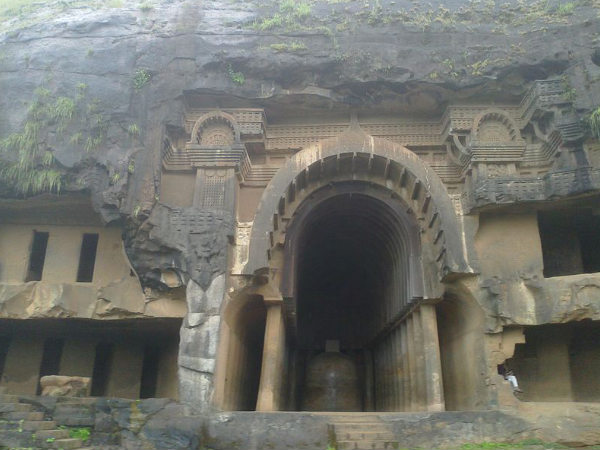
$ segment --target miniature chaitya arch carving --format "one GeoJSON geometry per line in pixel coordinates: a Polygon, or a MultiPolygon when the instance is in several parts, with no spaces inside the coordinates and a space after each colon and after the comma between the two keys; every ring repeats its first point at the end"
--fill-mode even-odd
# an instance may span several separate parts
{"type": "Polygon", "coordinates": [[[202,115],[194,124],[190,137],[190,142],[209,147],[227,147],[240,142],[240,133],[239,126],[233,116],[227,113],[220,111],[214,111],[202,115]]]}
{"type": "Polygon", "coordinates": [[[520,140],[519,130],[513,119],[508,116],[505,112],[495,109],[491,109],[483,112],[474,119],[473,133],[470,141],[486,145],[492,145],[496,143],[506,143],[518,141],[520,140]]]}

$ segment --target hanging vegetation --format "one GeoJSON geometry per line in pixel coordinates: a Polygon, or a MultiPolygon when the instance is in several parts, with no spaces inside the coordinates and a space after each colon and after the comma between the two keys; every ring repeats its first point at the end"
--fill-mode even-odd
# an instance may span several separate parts
{"type": "Polygon", "coordinates": [[[86,101],[87,86],[81,83],[77,88],[77,93],[74,98],[63,96],[53,96],[48,89],[40,88],[35,90],[33,100],[28,110],[27,119],[21,131],[11,134],[0,141],[0,183],[12,190],[17,194],[25,196],[48,192],[59,193],[63,187],[65,172],[54,156],[54,146],[61,145],[81,146],[86,151],[95,150],[104,139],[108,125],[100,111],[97,101],[86,101]]]}

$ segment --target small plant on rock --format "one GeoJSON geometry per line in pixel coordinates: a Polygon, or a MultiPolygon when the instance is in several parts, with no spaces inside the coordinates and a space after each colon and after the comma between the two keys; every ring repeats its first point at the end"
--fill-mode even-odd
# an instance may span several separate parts
{"type": "Polygon", "coordinates": [[[572,15],[575,8],[575,3],[573,2],[567,2],[569,3],[560,4],[557,9],[556,11],[557,15],[562,16],[567,16],[572,15]]]}
{"type": "Polygon", "coordinates": [[[591,113],[587,119],[587,124],[589,128],[591,135],[596,139],[600,139],[600,106],[591,113]]]}
{"type": "Polygon", "coordinates": [[[133,84],[135,89],[138,90],[142,89],[150,80],[151,76],[150,72],[146,69],[141,68],[143,69],[137,69],[133,77],[133,84]]]}
{"type": "Polygon", "coordinates": [[[136,123],[132,123],[134,124],[129,125],[127,129],[128,134],[132,137],[136,137],[139,136],[140,132],[138,125],[136,123]]]}
{"type": "Polygon", "coordinates": [[[86,442],[90,437],[91,433],[91,429],[88,427],[78,427],[74,428],[70,428],[69,431],[69,437],[75,439],[81,439],[82,442],[86,442]]]}
{"type": "Polygon", "coordinates": [[[236,84],[241,85],[245,84],[245,77],[243,73],[234,71],[234,70],[231,64],[229,64],[227,70],[230,80],[236,84]]]}
{"type": "Polygon", "coordinates": [[[139,4],[139,9],[143,12],[148,12],[152,10],[153,8],[153,7],[150,3],[146,2],[139,4]]]}

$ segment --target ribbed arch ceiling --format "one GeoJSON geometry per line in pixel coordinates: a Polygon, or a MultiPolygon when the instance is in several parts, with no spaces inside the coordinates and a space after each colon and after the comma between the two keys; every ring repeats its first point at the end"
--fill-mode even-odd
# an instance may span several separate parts
{"type": "MultiPolygon", "coordinates": [[[[249,275],[263,275],[268,270],[279,270],[281,259],[273,258],[287,230],[287,221],[293,216],[298,205],[298,199],[328,183],[351,180],[359,180],[388,189],[418,216],[424,244],[427,248],[423,253],[423,265],[428,271],[427,275],[433,281],[423,286],[423,295],[428,298],[438,298],[442,291],[439,283],[451,273],[468,273],[472,272],[465,259],[463,240],[453,204],[442,182],[433,169],[409,150],[390,141],[369,136],[359,126],[351,126],[339,136],[322,141],[295,154],[275,175],[263,193],[252,226],[247,263],[243,272],[249,275]]],[[[287,288],[294,284],[284,281],[282,295],[289,298],[287,288]]]]}
{"type": "Polygon", "coordinates": [[[386,203],[368,195],[353,193],[344,193],[324,200],[311,209],[302,225],[302,230],[297,239],[297,282],[298,340],[301,347],[308,349],[322,349],[327,339],[339,339],[343,349],[365,348],[369,343],[407,300],[408,286],[408,261],[409,251],[407,229],[399,215],[386,203]]]}

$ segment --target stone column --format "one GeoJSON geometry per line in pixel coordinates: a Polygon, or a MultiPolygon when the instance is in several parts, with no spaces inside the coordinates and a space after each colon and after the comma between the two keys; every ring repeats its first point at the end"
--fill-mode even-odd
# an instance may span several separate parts
{"type": "Polygon", "coordinates": [[[265,301],[267,304],[267,313],[260,382],[256,411],[276,411],[280,408],[281,392],[285,353],[285,330],[283,314],[283,303],[280,299],[275,301],[265,301]]]}
{"type": "Polygon", "coordinates": [[[44,339],[30,335],[26,336],[16,336],[12,338],[5,361],[5,364],[0,385],[4,387],[9,394],[16,394],[35,395],[38,383],[40,372],[40,365],[42,360],[44,343],[44,339]]]}
{"type": "Polygon", "coordinates": [[[134,399],[139,398],[140,390],[140,386],[143,364],[144,347],[140,341],[126,340],[128,341],[119,341],[115,346],[115,350],[112,357],[111,366],[108,379],[107,388],[107,396],[134,399]]]}
{"type": "MultiPolygon", "coordinates": [[[[550,334],[540,337],[536,340],[537,348],[537,376],[534,383],[534,393],[538,394],[539,398],[549,401],[572,401],[573,398],[570,368],[570,360],[568,348],[570,339],[569,333],[561,330],[557,330],[550,334]]],[[[529,389],[524,390],[529,393],[529,389]]]]}
{"type": "Polygon", "coordinates": [[[230,338],[231,331],[228,323],[222,319],[219,334],[219,347],[215,369],[214,394],[213,401],[216,406],[221,409],[227,410],[232,409],[230,405],[225,403],[225,399],[231,397],[227,394],[231,384],[226,373],[230,353],[232,349],[233,344],[230,338]]]}
{"type": "Polygon", "coordinates": [[[374,363],[372,353],[370,350],[364,350],[363,355],[365,363],[365,411],[375,411],[374,396],[374,378],[373,367],[374,363]]]}
{"type": "Polygon", "coordinates": [[[417,384],[416,361],[413,318],[411,314],[406,320],[407,326],[407,349],[409,376],[410,382],[409,389],[410,395],[409,410],[414,412],[417,408],[417,384]]]}
{"type": "Polygon", "coordinates": [[[417,411],[427,410],[427,404],[426,381],[427,376],[425,370],[425,360],[424,335],[422,325],[420,309],[419,307],[412,312],[414,340],[415,356],[415,371],[417,375],[416,384],[417,411]]]}
{"type": "Polygon", "coordinates": [[[78,338],[74,339],[67,339],[64,344],[61,356],[60,364],[59,375],[72,376],[92,377],[93,373],[95,354],[96,340],[84,338],[78,338]]]}
{"type": "Polygon", "coordinates": [[[385,410],[390,412],[393,408],[394,392],[394,382],[393,378],[394,374],[393,368],[394,366],[393,359],[392,344],[391,335],[387,338],[390,339],[387,345],[383,345],[386,357],[386,368],[385,372],[386,378],[386,393],[385,395],[386,399],[385,410]]]}
{"type": "Polygon", "coordinates": [[[442,374],[438,334],[435,306],[431,304],[424,304],[420,306],[420,316],[424,342],[424,351],[425,377],[427,400],[426,406],[428,411],[444,411],[445,409],[443,390],[442,374]]]}
{"type": "Polygon", "coordinates": [[[405,320],[400,326],[401,328],[401,342],[402,366],[403,370],[402,387],[403,392],[402,397],[402,411],[410,411],[410,371],[408,353],[408,341],[407,324],[405,320]]]}
{"type": "Polygon", "coordinates": [[[393,377],[392,381],[394,386],[394,398],[392,404],[392,410],[397,411],[401,408],[400,403],[400,398],[402,393],[401,384],[402,383],[401,374],[400,364],[399,337],[400,333],[398,328],[396,328],[391,332],[393,359],[393,377]]]}
{"type": "Polygon", "coordinates": [[[397,371],[398,395],[397,410],[402,412],[405,408],[405,398],[406,392],[404,386],[406,375],[405,369],[404,350],[403,335],[402,331],[403,325],[401,324],[396,330],[396,347],[398,364],[397,371]]]}

